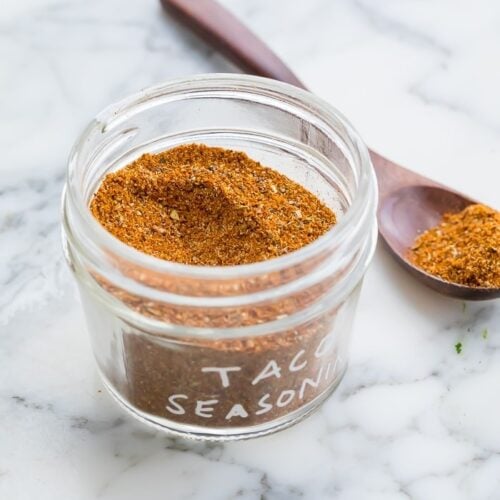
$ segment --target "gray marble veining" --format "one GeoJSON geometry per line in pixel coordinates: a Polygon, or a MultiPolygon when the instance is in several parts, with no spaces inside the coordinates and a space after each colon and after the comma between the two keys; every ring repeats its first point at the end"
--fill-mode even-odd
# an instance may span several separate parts
{"type": "MultiPolygon", "coordinates": [[[[192,73],[235,71],[234,67],[162,13],[157,1],[4,0],[0,19],[0,270],[0,499],[145,499],[388,500],[417,499],[500,500],[500,308],[498,303],[468,304],[438,296],[411,280],[380,248],[366,279],[355,327],[350,368],[338,392],[312,417],[294,428],[273,436],[243,443],[206,444],[170,438],[145,428],[123,415],[105,393],[96,373],[75,286],[62,258],[59,230],[59,201],[69,148],[83,127],[103,106],[148,85],[192,73]],[[459,341],[464,349],[459,356],[454,348],[459,341]]],[[[343,111],[375,150],[499,208],[500,89],[500,5],[493,0],[458,4],[454,1],[366,0],[257,1],[225,0],[225,4],[240,16],[276,50],[310,87],[343,111]]]]}

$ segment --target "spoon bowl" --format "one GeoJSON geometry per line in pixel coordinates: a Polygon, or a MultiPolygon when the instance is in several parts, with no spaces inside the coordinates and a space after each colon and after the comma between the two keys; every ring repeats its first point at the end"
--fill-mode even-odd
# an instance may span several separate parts
{"type": "MultiPolygon", "coordinates": [[[[475,202],[460,194],[401,166],[370,150],[372,162],[376,172],[379,188],[379,202],[378,217],[380,233],[392,254],[412,275],[431,288],[448,296],[470,300],[486,300],[500,297],[500,288],[487,288],[473,287],[447,282],[416,267],[408,260],[408,253],[414,241],[420,233],[438,224],[444,214],[458,212],[475,202]]],[[[214,0],[161,0],[162,5],[245,71],[255,75],[263,76],[288,83],[306,89],[303,84],[288,66],[284,64],[274,52],[231,13],[214,0]]]]}
{"type": "Polygon", "coordinates": [[[468,300],[486,300],[500,297],[500,288],[473,287],[452,283],[430,274],[412,264],[408,257],[410,251],[416,238],[425,231],[439,224],[445,213],[458,213],[475,202],[468,198],[450,190],[441,187],[428,185],[413,185],[397,189],[385,197],[379,208],[378,216],[379,226],[379,231],[389,250],[399,263],[414,276],[428,286],[438,292],[457,298],[468,300]]]}

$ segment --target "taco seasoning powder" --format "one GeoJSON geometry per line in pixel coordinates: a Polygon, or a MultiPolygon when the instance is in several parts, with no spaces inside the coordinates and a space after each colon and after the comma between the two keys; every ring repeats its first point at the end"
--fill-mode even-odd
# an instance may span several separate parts
{"type": "MultiPolygon", "coordinates": [[[[104,228],[127,245],[161,259],[198,266],[232,266],[263,261],[289,253],[312,242],[331,228],[336,222],[335,214],[313,194],[287,177],[252,160],[244,152],[193,144],[174,148],[158,154],[146,154],[124,168],[106,176],[91,201],[91,212],[104,228]]],[[[130,404],[142,412],[185,424],[220,428],[257,425],[284,416],[322,395],[341,374],[336,353],[338,338],[331,335],[333,323],[338,321],[341,305],[286,330],[268,334],[243,337],[223,336],[214,339],[195,335],[179,337],[134,331],[124,335],[125,392],[130,404]]],[[[96,276],[103,288],[136,312],[164,323],[192,327],[227,329],[262,325],[298,313],[318,301],[342,274],[317,281],[299,291],[266,302],[226,307],[191,307],[148,300],[121,289],[96,276]]],[[[308,272],[306,265],[269,274],[254,280],[236,281],[225,286],[207,284],[201,291],[191,282],[149,274],[123,263],[123,273],[152,287],[177,293],[225,296],[257,292],[271,286],[279,287],[308,272]]],[[[319,264],[311,262],[311,269],[319,264]]]]}
{"type": "Polygon", "coordinates": [[[421,269],[446,281],[473,287],[500,288],[500,212],[482,204],[471,204],[459,213],[446,213],[439,225],[433,227],[419,235],[409,253],[410,260],[421,269]]]}

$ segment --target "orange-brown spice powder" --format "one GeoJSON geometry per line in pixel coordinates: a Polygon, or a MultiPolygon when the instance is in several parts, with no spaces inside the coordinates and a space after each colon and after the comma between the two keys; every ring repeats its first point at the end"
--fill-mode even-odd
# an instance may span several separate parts
{"type": "Polygon", "coordinates": [[[462,212],[446,214],[440,224],[426,231],[419,236],[409,254],[410,259],[414,264],[427,272],[450,282],[475,287],[484,287],[493,288],[500,287],[500,212],[486,206],[478,204],[467,206],[462,212]]]}
{"type": "Polygon", "coordinates": [[[195,265],[237,265],[266,260],[298,249],[315,240],[336,223],[335,214],[313,194],[287,177],[249,158],[245,153],[214,147],[192,144],[174,148],[158,154],[146,154],[125,168],[106,176],[91,202],[92,213],[109,232],[128,245],[146,253],[166,260],[195,265]]]}
{"type": "MultiPolygon", "coordinates": [[[[156,155],[146,154],[126,167],[106,176],[91,202],[91,211],[104,227],[123,242],[139,250],[163,259],[195,265],[238,265],[270,259],[297,249],[315,240],[336,223],[335,214],[314,195],[290,179],[252,160],[244,153],[201,145],[189,145],[175,148],[156,155]]],[[[123,335],[126,386],[123,391],[129,403],[141,411],[181,423],[215,427],[261,424],[276,419],[305,405],[324,393],[338,380],[343,368],[343,361],[337,364],[337,336],[322,358],[315,353],[330,334],[340,306],[331,304],[322,314],[291,329],[254,337],[205,339],[193,337],[179,339],[166,336],[148,335],[127,327],[123,335]],[[236,366],[242,369],[234,375],[230,387],[222,387],[215,376],[202,373],[202,368],[209,366],[236,366]],[[276,362],[283,370],[283,377],[273,378],[262,386],[250,383],[269,362],[276,362]],[[197,400],[219,400],[210,420],[196,414],[197,400]],[[177,393],[185,394],[182,404],[185,413],[177,414],[168,410],[169,397],[177,393]],[[235,403],[241,404],[250,415],[246,419],[226,417],[235,403]],[[286,373],[286,369],[299,353],[303,369],[286,373]],[[275,404],[286,394],[297,394],[285,407],[275,404]],[[304,380],[317,381],[317,387],[311,387],[302,395],[304,380]],[[261,414],[263,396],[273,407],[261,414]]],[[[143,299],[96,277],[101,286],[116,298],[141,315],[168,323],[221,329],[263,324],[303,310],[322,297],[340,275],[326,277],[319,283],[273,302],[218,309],[185,307],[143,299]]],[[[310,262],[293,269],[269,274],[254,284],[241,280],[232,284],[230,291],[214,289],[215,294],[250,293],[254,285],[258,289],[276,287],[307,272],[321,262],[310,262]]],[[[178,285],[167,277],[158,279],[124,264],[124,272],[161,289],[177,289],[178,285]]],[[[197,294],[196,283],[186,283],[180,287],[186,293],[197,294]]],[[[102,367],[112,381],[113,368],[102,367]]]]}

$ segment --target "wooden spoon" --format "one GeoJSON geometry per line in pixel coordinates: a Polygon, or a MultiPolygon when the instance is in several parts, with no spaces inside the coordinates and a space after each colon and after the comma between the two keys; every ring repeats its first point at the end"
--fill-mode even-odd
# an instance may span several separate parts
{"type": "MultiPolygon", "coordinates": [[[[370,150],[371,159],[376,172],[379,188],[379,203],[378,212],[379,232],[393,255],[410,273],[428,286],[439,292],[453,297],[471,300],[486,300],[500,297],[500,288],[471,287],[447,282],[416,267],[408,259],[408,253],[416,237],[422,232],[438,224],[445,213],[452,212],[459,212],[467,206],[476,202],[448,188],[398,165],[370,150]]],[[[264,43],[233,15],[214,0],[161,0],[161,4],[246,72],[282,81],[302,88],[306,88],[293,72],[264,43]]]]}

